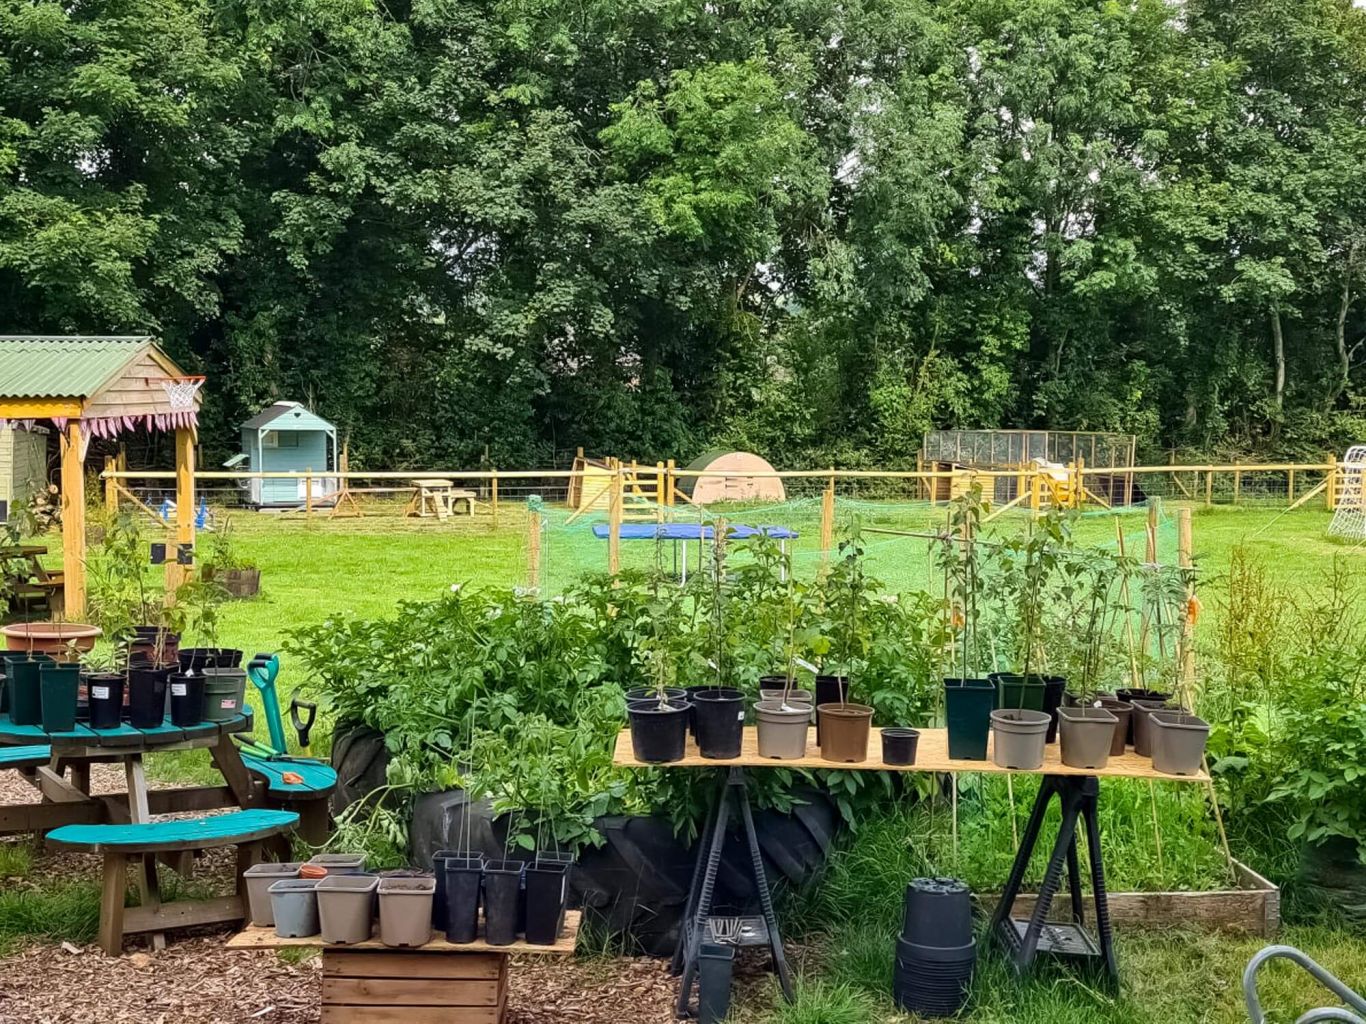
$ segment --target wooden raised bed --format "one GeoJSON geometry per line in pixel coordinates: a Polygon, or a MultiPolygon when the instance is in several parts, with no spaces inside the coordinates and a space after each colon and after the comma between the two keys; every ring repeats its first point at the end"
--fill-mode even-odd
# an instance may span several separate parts
{"type": "MultiPolygon", "coordinates": [[[[1241,862],[1233,861],[1238,888],[1204,892],[1177,891],[1167,892],[1109,892],[1108,898],[1111,921],[1116,926],[1159,927],[1186,927],[1195,929],[1239,932],[1266,938],[1274,938],[1280,927],[1280,892],[1277,886],[1241,862]]],[[[1062,891],[1054,900],[1050,910],[1050,919],[1065,920],[1070,918],[1070,897],[1062,891]]],[[[1014,917],[1027,916],[1033,911],[1035,896],[1023,893],[1014,903],[1014,917]]],[[[983,904],[994,905],[994,895],[982,895],[983,904]]]]}

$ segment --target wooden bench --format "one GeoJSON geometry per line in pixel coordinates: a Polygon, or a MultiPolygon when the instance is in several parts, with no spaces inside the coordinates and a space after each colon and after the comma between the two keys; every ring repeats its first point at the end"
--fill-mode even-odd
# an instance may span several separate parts
{"type": "Polygon", "coordinates": [[[299,834],[309,845],[320,846],[326,841],[329,831],[328,798],[336,787],[338,779],[335,770],[325,763],[302,760],[270,760],[244,752],[240,754],[244,766],[254,775],[264,780],[268,802],[280,804],[300,816],[299,834]],[[286,772],[296,774],[301,781],[285,781],[286,772]]]}
{"type": "Polygon", "coordinates": [[[27,769],[46,765],[50,762],[52,754],[50,745],[42,744],[8,747],[0,747],[0,768],[27,769]]]}
{"type": "Polygon", "coordinates": [[[261,859],[262,841],[293,829],[300,819],[296,813],[277,810],[249,809],[214,816],[136,824],[104,825],[66,825],[47,834],[48,843],[69,850],[102,853],[104,858],[98,945],[110,956],[120,955],[124,935],[240,920],[245,917],[244,871],[261,859]],[[156,872],[157,854],[209,849],[237,845],[236,891],[233,895],[198,901],[179,901],[161,904],[156,872]],[[139,859],[147,879],[142,906],[125,908],[128,862],[139,859]]]}

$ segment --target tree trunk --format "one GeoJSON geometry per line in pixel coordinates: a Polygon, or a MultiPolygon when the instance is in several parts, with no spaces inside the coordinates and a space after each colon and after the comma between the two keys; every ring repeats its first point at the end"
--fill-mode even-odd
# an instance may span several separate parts
{"type": "Polygon", "coordinates": [[[1348,249],[1340,304],[1335,327],[1335,343],[1338,365],[1338,379],[1329,390],[1325,402],[1325,410],[1331,409],[1350,383],[1351,355],[1346,344],[1345,331],[1347,317],[1351,303],[1351,279],[1355,253],[1355,242],[1348,249]]]}
{"type": "Polygon", "coordinates": [[[1272,425],[1272,438],[1278,437],[1283,416],[1284,396],[1286,377],[1286,371],[1284,341],[1281,321],[1278,305],[1273,305],[1271,312],[1271,321],[1275,374],[1273,399],[1274,419],[1272,425]]]}

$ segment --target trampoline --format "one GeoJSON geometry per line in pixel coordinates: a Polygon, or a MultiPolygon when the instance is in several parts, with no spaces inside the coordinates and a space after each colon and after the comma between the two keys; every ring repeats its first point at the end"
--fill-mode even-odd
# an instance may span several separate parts
{"type": "MultiPolygon", "coordinates": [[[[714,527],[700,523],[624,523],[619,526],[618,537],[624,541],[649,540],[664,540],[675,544],[675,564],[680,564],[681,582],[686,583],[688,564],[686,549],[680,562],[678,556],[679,546],[695,540],[698,544],[699,571],[705,561],[704,543],[714,538],[714,527]]],[[[727,539],[745,540],[758,536],[765,536],[778,541],[783,555],[787,553],[787,542],[798,537],[798,532],[784,526],[731,524],[727,526],[727,539]]],[[[595,537],[602,540],[609,539],[611,528],[609,524],[595,524],[592,529],[595,537]]]]}

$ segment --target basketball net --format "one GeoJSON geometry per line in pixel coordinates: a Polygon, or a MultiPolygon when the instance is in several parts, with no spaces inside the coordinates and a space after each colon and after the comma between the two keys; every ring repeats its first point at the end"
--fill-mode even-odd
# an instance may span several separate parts
{"type": "Polygon", "coordinates": [[[168,403],[173,411],[185,411],[193,408],[195,396],[205,380],[205,376],[189,376],[185,377],[173,377],[160,379],[160,383],[165,393],[168,403]]]}

